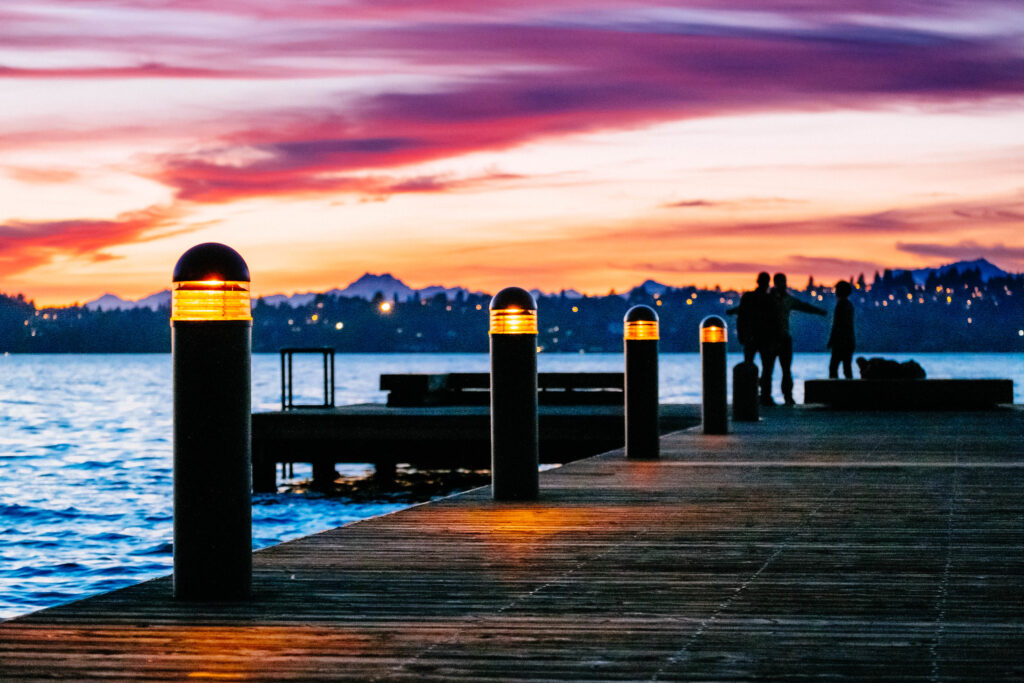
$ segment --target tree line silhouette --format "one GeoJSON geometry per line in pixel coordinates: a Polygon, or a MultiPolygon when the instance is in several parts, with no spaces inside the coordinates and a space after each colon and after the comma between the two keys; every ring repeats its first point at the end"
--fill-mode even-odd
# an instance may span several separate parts
{"type": "MultiPolygon", "coordinates": [[[[858,353],[887,352],[1024,351],[1024,273],[983,281],[979,270],[930,275],[925,284],[916,284],[910,273],[885,271],[868,283],[863,275],[851,280],[854,287],[850,300],[855,307],[858,353]]],[[[271,305],[260,299],[254,304],[253,347],[256,352],[277,352],[281,347],[326,346],[344,352],[487,352],[488,296],[461,293],[449,301],[443,293],[423,300],[417,295],[397,302],[379,294],[371,300],[322,295],[303,306],[271,305]]],[[[661,318],[661,350],[665,352],[698,351],[697,325],[705,315],[719,315],[739,301],[739,292],[681,287],[653,294],[638,286],[628,293],[576,298],[563,295],[542,296],[538,299],[539,345],[546,352],[619,352],[622,347],[622,318],[629,307],[641,303],[653,306],[661,318]]],[[[165,353],[170,351],[169,308],[96,311],[82,307],[38,308],[23,296],[0,295],[0,353],[119,353],[126,352],[165,353]]],[[[795,351],[825,351],[829,319],[803,315],[791,321],[795,351]]],[[[833,287],[816,284],[812,278],[796,296],[831,311],[835,303],[833,287]]],[[[730,348],[739,349],[734,333],[730,336],[730,348]]]]}

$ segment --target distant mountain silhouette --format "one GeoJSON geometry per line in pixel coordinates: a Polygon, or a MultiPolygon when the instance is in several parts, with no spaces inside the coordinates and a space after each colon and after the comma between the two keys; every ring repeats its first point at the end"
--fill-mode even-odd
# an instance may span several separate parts
{"type": "MultiPolygon", "coordinates": [[[[292,307],[305,306],[321,295],[336,296],[371,300],[378,292],[388,299],[405,300],[418,294],[423,299],[428,299],[442,293],[451,301],[459,295],[482,294],[459,286],[449,287],[433,285],[417,290],[412,288],[390,273],[376,274],[366,273],[344,288],[330,290],[322,293],[312,292],[298,293],[290,295],[278,294],[262,297],[264,302],[271,305],[285,304],[292,307]]],[[[894,276],[908,271],[917,284],[923,284],[932,272],[940,277],[952,271],[959,273],[978,269],[984,282],[996,277],[1006,277],[1007,272],[983,258],[970,261],[961,261],[936,267],[911,270],[892,270],[894,276]]],[[[130,310],[138,308],[149,308],[155,310],[170,303],[170,290],[163,290],[136,301],[126,300],[109,293],[85,304],[85,308],[92,310],[130,310]]],[[[650,295],[664,295],[671,286],[649,279],[632,289],[638,288],[650,295]]],[[[536,298],[562,295],[570,299],[581,299],[584,295],[574,289],[550,292],[534,289],[530,291],[536,298]]],[[[628,297],[631,289],[627,289],[619,294],[623,297],[628,297]]]]}
{"type": "Polygon", "coordinates": [[[83,306],[89,310],[97,311],[120,310],[132,310],[140,308],[148,308],[155,311],[161,307],[169,307],[171,298],[171,290],[164,290],[134,301],[122,299],[116,295],[108,293],[94,300],[88,302],[83,306]]]}
{"type": "MultiPolygon", "coordinates": [[[[916,284],[924,284],[932,272],[940,278],[954,270],[959,274],[976,269],[980,271],[982,282],[988,282],[991,278],[1008,276],[1007,272],[982,257],[971,261],[961,261],[937,267],[909,270],[916,284]]],[[[893,270],[894,276],[908,271],[902,270],[893,270]]]]}
{"type": "Polygon", "coordinates": [[[669,288],[669,286],[662,284],[650,279],[648,279],[638,287],[642,289],[648,294],[652,295],[656,294],[660,295],[665,293],[669,288]]]}
{"type": "Polygon", "coordinates": [[[403,282],[388,273],[378,275],[366,273],[343,289],[339,290],[331,290],[328,294],[344,296],[352,298],[372,299],[377,293],[381,293],[385,298],[405,300],[414,294],[414,290],[403,282]]]}
{"type": "Polygon", "coordinates": [[[545,292],[539,289],[534,288],[534,289],[529,290],[531,294],[535,299],[543,297],[554,297],[563,295],[569,299],[581,299],[584,295],[574,289],[563,290],[554,292],[545,292]]]}

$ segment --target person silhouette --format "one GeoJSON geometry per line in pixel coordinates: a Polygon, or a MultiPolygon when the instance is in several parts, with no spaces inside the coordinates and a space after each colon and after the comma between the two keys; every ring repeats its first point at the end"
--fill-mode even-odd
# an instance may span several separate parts
{"type": "Polygon", "coordinates": [[[761,402],[772,405],[770,376],[765,370],[773,365],[778,338],[778,314],[776,301],[769,291],[771,276],[766,272],[760,272],[757,277],[757,288],[742,295],[738,306],[727,310],[727,314],[737,316],[737,335],[744,351],[744,361],[752,363],[759,353],[761,358],[761,402]]]}
{"type": "Polygon", "coordinates": [[[849,299],[852,292],[852,286],[848,281],[842,280],[836,284],[835,291],[837,299],[833,314],[833,321],[828,346],[831,350],[831,356],[829,366],[829,378],[838,378],[838,371],[841,363],[845,379],[852,379],[852,358],[855,347],[854,308],[849,299]]]}
{"type": "MultiPolygon", "coordinates": [[[[823,309],[800,300],[788,293],[786,276],[782,273],[775,273],[773,280],[774,286],[770,293],[777,303],[779,337],[776,354],[782,373],[781,387],[786,405],[794,405],[795,401],[792,394],[793,388],[793,380],[791,370],[793,351],[793,342],[790,330],[789,315],[793,310],[825,316],[827,312],[823,309]]],[[[762,404],[773,405],[770,393],[773,364],[764,371],[767,376],[767,384],[769,391],[767,403],[762,397],[762,404]]]]}

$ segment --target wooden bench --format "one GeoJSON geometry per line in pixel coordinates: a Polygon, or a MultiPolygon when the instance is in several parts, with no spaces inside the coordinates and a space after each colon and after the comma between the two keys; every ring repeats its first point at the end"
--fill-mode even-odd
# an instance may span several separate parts
{"type": "MultiPolygon", "coordinates": [[[[387,405],[393,407],[452,406],[484,406],[489,404],[490,377],[488,373],[448,373],[444,374],[383,374],[380,378],[380,389],[388,392],[387,405]]],[[[573,373],[545,372],[538,374],[538,404],[546,405],[623,405],[624,373],[607,373],[595,372],[573,373]]]]}
{"type": "Polygon", "coordinates": [[[985,409],[1013,402],[1013,381],[1008,379],[879,379],[875,380],[853,379],[819,379],[804,381],[804,404],[824,404],[834,408],[850,410],[923,410],[967,409],[985,409]]]}

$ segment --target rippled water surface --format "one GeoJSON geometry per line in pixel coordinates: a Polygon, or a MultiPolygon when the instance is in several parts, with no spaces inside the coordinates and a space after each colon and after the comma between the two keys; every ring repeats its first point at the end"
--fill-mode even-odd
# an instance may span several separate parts
{"type": "MultiPolygon", "coordinates": [[[[169,573],[172,561],[171,383],[169,355],[12,355],[0,357],[0,619],[169,573]]],[[[356,504],[311,495],[281,494],[255,496],[253,511],[254,547],[260,547],[404,507],[396,504],[356,504]]],[[[489,360],[485,354],[338,355],[336,367],[336,403],[384,402],[384,394],[377,389],[380,373],[472,371],[487,372],[489,360]]],[[[1015,380],[1015,403],[1024,402],[1024,354],[913,354],[932,377],[1009,377],[1015,380]]],[[[661,360],[661,401],[698,404],[700,397],[698,354],[665,354],[661,360]]],[[[253,358],[253,409],[272,410],[280,407],[279,356],[261,353],[253,358]]],[[[621,371],[622,359],[618,354],[574,355],[541,354],[540,371],[621,371]]],[[[297,401],[318,402],[322,387],[316,358],[296,361],[297,401]]],[[[823,376],[828,364],[825,354],[798,354],[794,361],[797,401],[801,400],[801,379],[823,376]]],[[[366,466],[338,467],[346,473],[362,473],[366,466]]],[[[885,354],[902,361],[910,355],[885,354]]]]}

